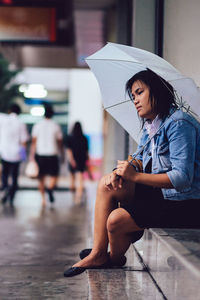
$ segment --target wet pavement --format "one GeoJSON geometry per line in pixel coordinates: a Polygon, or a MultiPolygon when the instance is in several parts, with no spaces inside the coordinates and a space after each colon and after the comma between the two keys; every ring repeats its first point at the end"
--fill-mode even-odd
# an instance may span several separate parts
{"type": "Polygon", "coordinates": [[[66,263],[69,267],[77,261],[79,251],[88,246],[91,242],[91,225],[93,206],[96,188],[96,183],[89,183],[87,186],[86,198],[82,203],[78,205],[73,202],[73,194],[69,191],[55,191],[56,202],[52,208],[49,203],[45,209],[41,209],[41,202],[38,190],[21,190],[17,192],[14,208],[10,208],[8,204],[4,207],[0,206],[0,300],[21,299],[32,299],[36,300],[43,299],[65,299],[69,300],[74,299],[111,300],[117,298],[120,300],[132,299],[159,300],[164,298],[155,286],[149,275],[143,268],[131,247],[129,251],[127,265],[123,269],[95,270],[90,270],[76,277],[70,278],[63,277],[64,266],[66,263]]]}
{"type": "Polygon", "coordinates": [[[56,202],[53,207],[47,206],[45,210],[41,208],[40,197],[38,191],[19,191],[16,196],[14,209],[8,206],[1,207],[0,218],[0,299],[82,299],[87,299],[88,292],[87,283],[87,277],[85,276],[71,280],[69,285],[63,275],[64,264],[72,265],[77,259],[78,255],[78,251],[86,246],[87,209],[85,204],[79,205],[74,205],[72,196],[70,192],[55,192],[56,202]],[[73,298],[74,289],[77,293],[73,298]]]}

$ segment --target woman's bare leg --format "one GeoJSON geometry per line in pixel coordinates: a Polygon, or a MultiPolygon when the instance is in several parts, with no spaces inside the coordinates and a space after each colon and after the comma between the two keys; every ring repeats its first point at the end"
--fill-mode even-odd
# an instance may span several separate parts
{"type": "Polygon", "coordinates": [[[110,191],[105,187],[102,180],[101,180],[98,187],[97,192],[95,208],[94,234],[94,241],[92,251],[87,257],[80,261],[73,266],[79,267],[80,266],[85,267],[90,266],[97,266],[102,264],[106,262],[108,258],[107,250],[108,248],[108,239],[107,222],[108,218],[111,213],[117,206],[117,201],[128,197],[132,198],[134,195],[134,184],[130,185],[131,184],[124,184],[124,187],[122,189],[115,191],[114,190],[110,191]]]}
{"type": "Polygon", "coordinates": [[[58,180],[58,176],[51,176],[47,179],[49,179],[48,184],[48,189],[53,190],[56,186],[58,180]]]}
{"type": "Polygon", "coordinates": [[[111,259],[115,264],[119,264],[123,261],[124,255],[132,242],[132,233],[136,231],[141,231],[144,229],[139,227],[138,227],[134,220],[126,210],[122,208],[121,208],[114,210],[110,215],[107,222],[108,235],[109,239],[110,249],[110,255],[111,259]]]}
{"type": "Polygon", "coordinates": [[[82,195],[84,188],[84,177],[83,172],[77,172],[76,176],[77,178],[77,194],[82,196],[82,195]]]}
{"type": "Polygon", "coordinates": [[[76,187],[75,182],[75,173],[70,172],[70,189],[73,191],[75,191],[76,187]]]}
{"type": "Polygon", "coordinates": [[[58,180],[58,176],[48,176],[48,182],[46,190],[47,191],[50,203],[53,203],[55,201],[53,193],[54,189],[56,186],[58,180]]]}
{"type": "Polygon", "coordinates": [[[81,202],[83,194],[84,188],[84,177],[83,172],[77,172],[76,174],[76,178],[77,186],[75,196],[75,202],[79,204],[81,202]]]}
{"type": "Polygon", "coordinates": [[[45,178],[44,176],[40,176],[39,178],[39,182],[38,187],[41,194],[42,200],[42,206],[45,206],[46,205],[45,192],[45,178]]]}

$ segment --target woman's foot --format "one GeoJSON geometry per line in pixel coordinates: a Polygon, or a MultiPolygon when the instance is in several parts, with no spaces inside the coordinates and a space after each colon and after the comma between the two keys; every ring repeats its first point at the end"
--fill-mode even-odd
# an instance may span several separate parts
{"type": "Polygon", "coordinates": [[[109,264],[109,259],[108,255],[100,255],[96,256],[92,255],[88,255],[88,256],[71,267],[65,270],[64,273],[64,277],[72,277],[78,275],[82,273],[87,269],[92,269],[107,268],[109,264]]]}
{"type": "Polygon", "coordinates": [[[45,208],[47,204],[46,201],[45,197],[42,197],[42,207],[45,208]]]}
{"type": "MultiPolygon", "coordinates": [[[[119,258],[112,259],[110,256],[110,252],[108,253],[109,257],[109,263],[110,267],[121,267],[125,265],[127,260],[125,256],[123,256],[119,258]]],[[[80,258],[83,259],[88,256],[91,253],[92,249],[90,248],[86,248],[88,249],[83,249],[79,254],[80,258]]]]}
{"type": "Polygon", "coordinates": [[[103,266],[108,264],[110,259],[108,253],[104,254],[97,254],[95,255],[91,253],[92,254],[90,254],[72,266],[72,267],[76,267],[93,268],[103,266]]]}

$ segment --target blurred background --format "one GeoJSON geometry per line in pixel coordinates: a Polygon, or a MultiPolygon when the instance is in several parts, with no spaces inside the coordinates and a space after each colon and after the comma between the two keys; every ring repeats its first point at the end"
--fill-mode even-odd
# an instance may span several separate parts
{"type": "Polygon", "coordinates": [[[196,0],[147,0],[27,0],[0,0],[0,112],[5,112],[10,102],[14,100],[19,103],[22,108],[21,118],[27,125],[30,133],[32,127],[43,115],[43,103],[51,103],[56,113],[54,118],[61,126],[64,135],[68,133],[74,121],[80,121],[88,139],[91,162],[96,180],[103,173],[110,171],[116,165],[116,159],[125,159],[129,153],[134,151],[137,145],[113,118],[103,111],[100,92],[96,79],[87,66],[84,59],[101,48],[108,42],[115,42],[142,48],[162,56],[183,73],[193,78],[198,85],[200,81],[200,62],[199,58],[200,44],[198,37],[200,1],[196,0]]]}
{"type": "MultiPolygon", "coordinates": [[[[93,213],[97,182],[101,175],[111,171],[116,165],[116,159],[127,159],[129,153],[133,153],[137,147],[136,143],[116,121],[103,110],[100,90],[95,77],[86,64],[84,59],[98,50],[109,42],[124,44],[147,50],[164,58],[186,76],[191,77],[200,85],[200,40],[199,36],[200,20],[200,0],[15,0],[0,0],[0,115],[6,112],[11,102],[17,102],[23,110],[19,117],[26,123],[30,135],[33,125],[43,118],[44,111],[43,104],[50,103],[55,111],[54,119],[61,127],[64,137],[68,134],[76,120],[81,123],[89,144],[90,163],[94,181],[86,180],[86,187],[81,202],[75,202],[74,193],[69,187],[69,171],[67,167],[67,157],[62,164],[58,187],[55,191],[55,204],[47,202],[46,208],[41,203],[37,179],[31,179],[24,175],[27,159],[20,166],[19,190],[16,196],[15,205],[11,207],[0,199],[0,237],[0,299],[113,299],[117,295],[118,299],[167,299],[161,290],[149,291],[153,283],[164,281],[164,294],[171,293],[170,299],[190,299],[191,293],[197,300],[194,273],[186,273],[184,265],[193,271],[193,266],[178,256],[177,261],[183,261],[183,268],[172,267],[173,273],[169,277],[169,266],[166,267],[166,257],[174,258],[174,253],[180,252],[180,246],[169,254],[168,250],[174,248],[174,240],[178,235],[177,230],[173,236],[173,247],[168,244],[170,233],[155,238],[150,232],[146,238],[153,242],[153,247],[146,243],[147,261],[153,264],[153,275],[156,279],[146,277],[146,272],[141,272],[144,267],[131,256],[130,264],[135,272],[97,272],[70,282],[61,278],[64,264],[73,265],[81,249],[92,245],[93,213]],[[161,251],[161,263],[157,257],[161,251]],[[149,248],[153,249],[152,259],[149,248]],[[167,238],[163,244],[162,237],[167,238]],[[191,279],[195,284],[190,285],[191,279]]],[[[193,254],[199,255],[197,244],[198,240],[197,231],[193,232],[194,239],[188,239],[187,235],[180,235],[185,245],[189,245],[187,257],[198,263],[193,254]]],[[[139,246],[139,254],[145,253],[145,247],[139,246]]]]}

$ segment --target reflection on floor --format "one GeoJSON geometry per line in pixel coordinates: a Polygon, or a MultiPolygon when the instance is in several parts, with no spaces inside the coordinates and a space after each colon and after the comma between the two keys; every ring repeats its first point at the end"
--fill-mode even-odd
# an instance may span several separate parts
{"type": "Polygon", "coordinates": [[[91,224],[96,188],[96,182],[91,182],[87,184],[86,197],[79,205],[75,204],[73,200],[73,194],[69,191],[56,191],[55,196],[56,200],[53,206],[49,203],[46,208],[42,208],[40,196],[38,190],[21,190],[17,192],[14,207],[10,208],[8,203],[0,208],[0,299],[31,299],[35,300],[42,299],[83,299],[108,300],[118,298],[118,300],[135,299],[143,299],[147,300],[164,299],[155,287],[147,272],[143,269],[131,247],[129,251],[127,265],[123,269],[97,270],[93,270],[87,271],[77,277],[69,278],[63,278],[64,265],[66,264],[70,267],[73,263],[77,261],[79,251],[87,246],[91,239],[92,233],[91,224]]]}

